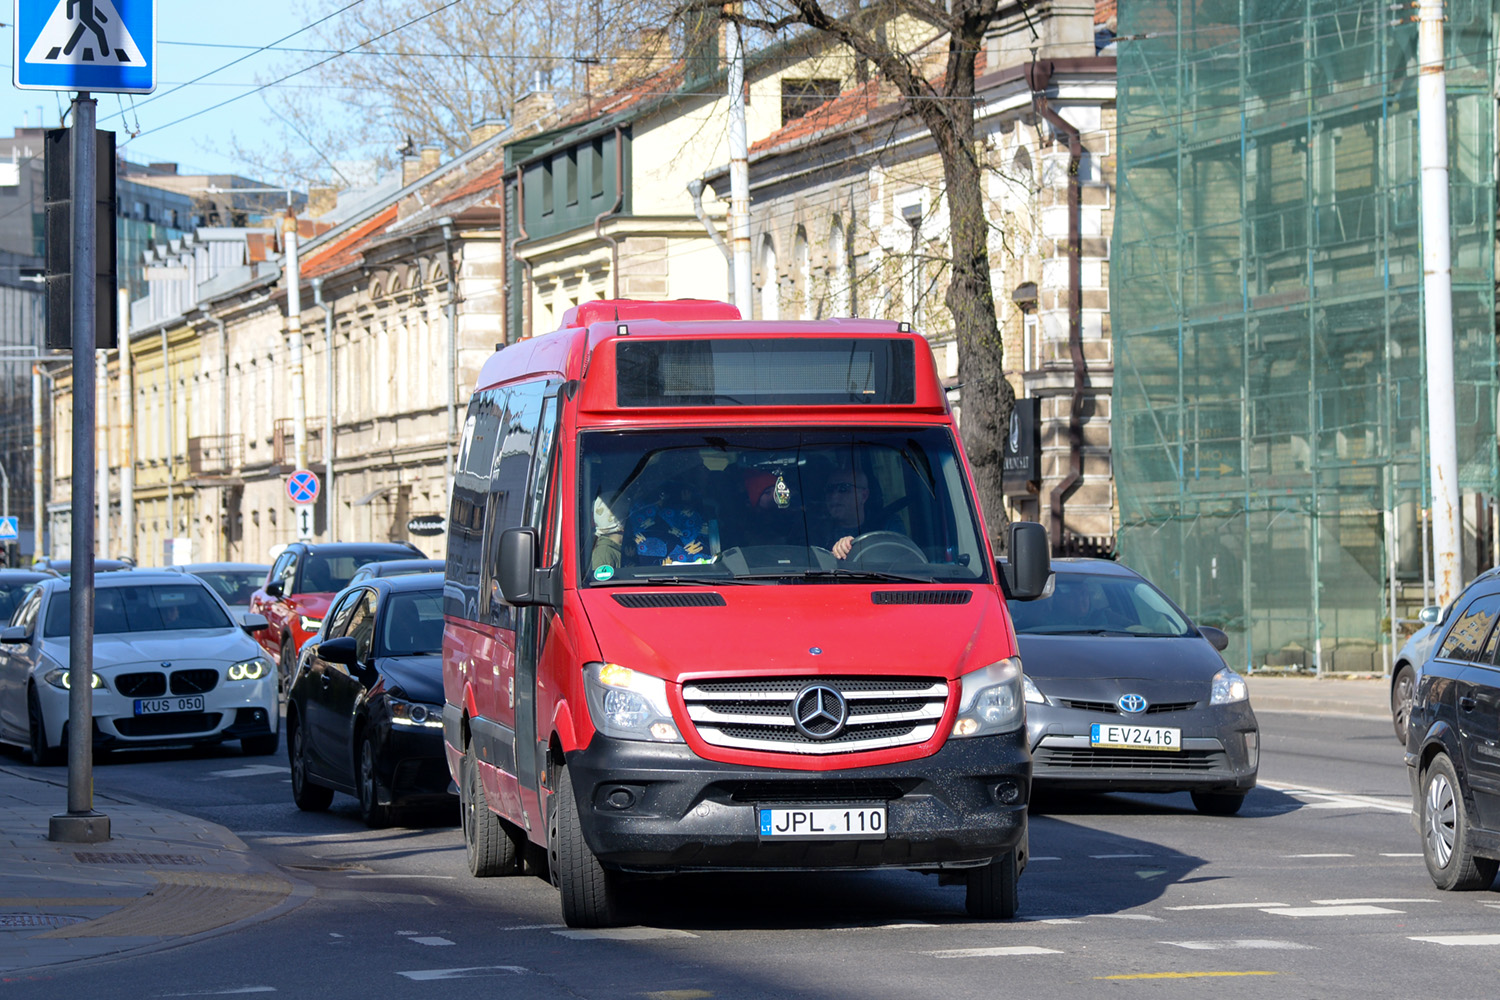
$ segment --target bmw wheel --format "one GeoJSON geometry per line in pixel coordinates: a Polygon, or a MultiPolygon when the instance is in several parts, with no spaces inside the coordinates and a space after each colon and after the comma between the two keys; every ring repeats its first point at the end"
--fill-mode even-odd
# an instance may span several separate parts
{"type": "Polygon", "coordinates": [[[1474,856],[1470,841],[1471,831],[1462,789],[1453,764],[1446,754],[1438,754],[1423,772],[1421,821],[1424,859],[1431,878],[1437,887],[1446,891],[1483,889],[1492,884],[1500,867],[1500,861],[1474,856]]]}
{"type": "Polygon", "coordinates": [[[35,766],[57,766],[64,762],[65,748],[47,746],[45,724],[40,701],[35,688],[31,687],[28,692],[29,746],[29,760],[35,766]]]}

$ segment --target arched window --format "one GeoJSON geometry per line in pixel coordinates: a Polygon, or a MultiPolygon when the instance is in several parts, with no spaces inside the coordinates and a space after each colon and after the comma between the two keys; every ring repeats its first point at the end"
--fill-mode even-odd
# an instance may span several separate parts
{"type": "Polygon", "coordinates": [[[852,290],[848,250],[842,221],[836,216],[832,223],[829,239],[829,262],[827,270],[829,277],[829,311],[832,316],[847,317],[853,315],[852,290]]]}
{"type": "Polygon", "coordinates": [[[817,307],[816,298],[812,285],[812,271],[809,247],[805,229],[799,225],[794,237],[792,265],[801,320],[810,320],[816,318],[817,307]]]}
{"type": "Polygon", "coordinates": [[[777,259],[772,238],[768,235],[763,238],[761,258],[760,318],[764,320],[779,320],[779,280],[777,259]]]}

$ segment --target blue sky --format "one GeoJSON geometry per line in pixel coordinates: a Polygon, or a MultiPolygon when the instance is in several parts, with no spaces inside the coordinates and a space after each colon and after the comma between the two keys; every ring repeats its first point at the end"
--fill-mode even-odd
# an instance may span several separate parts
{"type": "MultiPolygon", "coordinates": [[[[126,157],[135,162],[177,161],[185,172],[246,172],[249,168],[232,157],[233,135],[244,145],[281,142],[280,133],[260,94],[247,96],[224,107],[177,124],[177,120],[254,89],[257,78],[295,58],[297,66],[318,60],[314,55],[264,52],[181,89],[177,87],[293,32],[315,18],[303,0],[254,0],[250,3],[221,0],[156,0],[158,29],[158,89],[153,95],[98,95],[100,128],[117,130],[120,144],[127,142],[122,123],[143,133],[125,146],[126,157]]],[[[25,124],[57,127],[59,110],[67,107],[71,94],[18,90],[11,86],[14,32],[9,22],[0,31],[6,82],[0,88],[0,135],[25,124]]],[[[295,46],[312,37],[308,34],[286,43],[295,46]]]]}

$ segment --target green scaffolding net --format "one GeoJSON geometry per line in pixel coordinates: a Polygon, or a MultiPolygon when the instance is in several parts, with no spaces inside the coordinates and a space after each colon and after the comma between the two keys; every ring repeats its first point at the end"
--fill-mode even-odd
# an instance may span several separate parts
{"type": "MultiPolygon", "coordinates": [[[[1118,207],[1111,249],[1112,318],[1115,356],[1113,432],[1121,559],[1163,585],[1198,621],[1230,632],[1229,663],[1251,669],[1382,672],[1424,598],[1427,488],[1417,87],[1417,29],[1410,9],[1379,0],[1182,0],[1119,5],[1118,207]]],[[[1488,2],[1449,0],[1446,13],[1456,394],[1466,573],[1493,564],[1496,486],[1495,199],[1495,13],[1488,2]]]]}

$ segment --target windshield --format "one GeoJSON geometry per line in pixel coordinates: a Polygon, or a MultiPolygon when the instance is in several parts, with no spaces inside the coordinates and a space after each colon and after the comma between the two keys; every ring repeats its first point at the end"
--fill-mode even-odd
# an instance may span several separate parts
{"type": "MultiPolygon", "coordinates": [[[[95,635],[142,632],[231,628],[231,622],[221,607],[201,583],[192,583],[102,588],[95,590],[95,635]]],[[[66,589],[54,592],[49,604],[44,631],[44,637],[63,637],[69,635],[71,623],[70,597],[66,589]]]]}
{"type": "Polygon", "coordinates": [[[203,571],[193,574],[210,586],[226,604],[232,606],[249,604],[253,593],[266,580],[266,571],[223,570],[225,571],[203,571]]]}
{"type": "Polygon", "coordinates": [[[973,583],[990,580],[984,544],[952,434],[945,426],[883,429],[754,428],[705,431],[591,432],[580,435],[582,578],[592,586],[655,582],[719,583],[896,580],[973,583]]]}
{"type": "Polygon", "coordinates": [[[379,655],[404,655],[441,652],[443,640],[443,595],[441,589],[392,594],[381,616],[379,655]]]}
{"type": "Polygon", "coordinates": [[[1180,636],[1192,634],[1187,620],[1162,593],[1149,583],[1138,578],[1057,572],[1051,595],[1034,601],[1012,601],[1007,604],[1017,634],[1127,634],[1157,636],[1180,636]]]}

